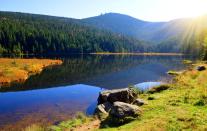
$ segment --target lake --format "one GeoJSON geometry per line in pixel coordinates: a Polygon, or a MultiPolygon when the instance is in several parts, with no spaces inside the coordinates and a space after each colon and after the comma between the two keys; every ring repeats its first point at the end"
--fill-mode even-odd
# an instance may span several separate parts
{"type": "Polygon", "coordinates": [[[73,117],[78,112],[86,112],[87,114],[91,114],[96,103],[97,98],[100,91],[106,89],[114,89],[123,88],[141,83],[141,86],[145,82],[162,82],[171,79],[171,76],[167,75],[167,70],[180,70],[185,68],[187,66],[182,64],[182,60],[187,58],[183,56],[138,56],[116,55],[72,55],[74,56],[60,57],[64,61],[63,65],[46,68],[41,74],[30,77],[24,84],[14,85],[9,88],[0,88],[0,130],[14,130],[16,131],[33,123],[40,123],[46,125],[59,123],[59,122],[73,117]]]}

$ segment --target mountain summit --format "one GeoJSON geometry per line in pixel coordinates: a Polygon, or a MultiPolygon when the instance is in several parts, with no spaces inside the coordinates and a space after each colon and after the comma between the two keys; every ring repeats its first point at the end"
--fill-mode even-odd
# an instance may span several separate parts
{"type": "Polygon", "coordinates": [[[84,19],[82,19],[82,21],[89,25],[91,25],[102,29],[106,29],[112,31],[116,33],[120,33],[125,35],[132,36],[138,39],[141,39],[147,41],[160,42],[168,40],[174,38],[172,39],[178,38],[184,34],[186,30],[190,27],[194,19],[188,18],[178,19],[167,22],[149,22],[134,18],[130,16],[125,15],[116,13],[109,13],[101,15],[84,19]]]}

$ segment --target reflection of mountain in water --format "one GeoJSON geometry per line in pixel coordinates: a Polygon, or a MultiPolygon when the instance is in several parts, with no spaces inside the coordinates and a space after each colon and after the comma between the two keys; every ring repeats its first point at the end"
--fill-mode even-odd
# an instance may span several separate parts
{"type": "Polygon", "coordinates": [[[160,79],[166,76],[166,72],[170,69],[180,69],[184,67],[180,61],[183,59],[181,56],[105,56],[85,55],[87,56],[71,57],[63,58],[64,62],[62,66],[51,67],[44,70],[41,74],[34,76],[30,77],[21,87],[17,86],[13,86],[13,88],[7,88],[7,90],[26,90],[31,89],[46,88],[65,85],[79,84],[79,83],[92,85],[110,89],[114,88],[118,88],[125,87],[129,85],[135,84],[146,81],[155,81],[160,79]]]}

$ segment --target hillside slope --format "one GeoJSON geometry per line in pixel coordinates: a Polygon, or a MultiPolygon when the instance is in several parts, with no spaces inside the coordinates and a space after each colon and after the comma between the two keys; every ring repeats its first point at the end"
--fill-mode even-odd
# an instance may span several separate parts
{"type": "MultiPolygon", "coordinates": [[[[135,38],[145,40],[147,41],[160,42],[174,38],[178,39],[185,34],[186,31],[189,31],[189,29],[195,21],[195,19],[191,18],[186,18],[173,20],[168,22],[149,22],[140,20],[126,15],[115,13],[109,13],[107,14],[106,14],[94,17],[83,19],[82,19],[86,24],[94,26],[99,28],[106,29],[107,29],[114,32],[123,34],[135,37],[135,38]]],[[[207,19],[206,22],[207,24],[207,19]]]]}
{"type": "Polygon", "coordinates": [[[98,29],[94,27],[84,25],[80,20],[68,18],[40,15],[28,14],[24,13],[6,12],[0,12],[0,54],[22,54],[20,53],[29,54],[57,54],[80,53],[103,52],[144,52],[145,45],[144,42],[133,38],[103,30],[98,29]]]}

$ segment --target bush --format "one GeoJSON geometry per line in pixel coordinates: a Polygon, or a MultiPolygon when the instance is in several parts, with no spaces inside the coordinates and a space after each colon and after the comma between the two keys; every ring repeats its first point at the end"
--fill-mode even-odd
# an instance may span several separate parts
{"type": "Polygon", "coordinates": [[[156,86],[150,89],[149,89],[148,93],[154,94],[152,93],[160,92],[164,90],[166,90],[170,88],[170,85],[159,85],[161,86],[156,86]]]}
{"type": "Polygon", "coordinates": [[[202,99],[200,99],[194,103],[194,106],[204,106],[205,105],[205,101],[202,99]]]}
{"type": "Polygon", "coordinates": [[[148,100],[154,100],[156,98],[152,96],[150,96],[149,95],[148,100]]]}

